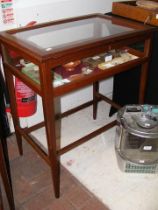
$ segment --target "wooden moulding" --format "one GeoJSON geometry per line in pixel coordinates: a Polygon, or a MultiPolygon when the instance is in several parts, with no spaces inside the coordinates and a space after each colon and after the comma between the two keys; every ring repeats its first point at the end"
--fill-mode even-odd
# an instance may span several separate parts
{"type": "Polygon", "coordinates": [[[149,24],[154,26],[158,26],[158,10],[152,10],[146,9],[139,7],[136,5],[136,1],[126,1],[122,2],[113,2],[112,9],[112,13],[116,15],[117,15],[131,19],[142,22],[145,24],[149,24]]]}

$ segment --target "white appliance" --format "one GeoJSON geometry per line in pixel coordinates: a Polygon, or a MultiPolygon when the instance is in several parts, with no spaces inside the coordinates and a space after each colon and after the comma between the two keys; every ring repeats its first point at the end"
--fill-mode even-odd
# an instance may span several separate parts
{"type": "Polygon", "coordinates": [[[133,173],[158,173],[158,105],[150,105],[144,104],[146,105],[129,105],[125,106],[118,111],[117,118],[116,140],[115,145],[116,154],[119,166],[122,171],[133,173]]]}

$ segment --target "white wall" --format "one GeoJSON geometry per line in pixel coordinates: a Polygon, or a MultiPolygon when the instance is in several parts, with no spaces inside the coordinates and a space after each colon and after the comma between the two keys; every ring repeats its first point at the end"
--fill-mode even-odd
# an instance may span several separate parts
{"type": "MultiPolygon", "coordinates": [[[[83,15],[93,13],[105,13],[111,11],[112,5],[112,0],[55,0],[30,0],[32,1],[24,0],[14,0],[14,7],[16,16],[17,26],[23,26],[29,22],[34,20],[38,22],[42,22],[70,17],[83,15]]],[[[62,97],[61,102],[61,111],[65,111],[75,106],[92,99],[92,86],[87,88],[76,92],[62,97]]],[[[112,78],[101,83],[101,91],[105,94],[110,95],[112,91],[112,78]]],[[[41,119],[41,101],[42,100],[38,99],[38,110],[36,114],[27,120],[29,125],[33,123],[33,124],[37,122],[41,119]]]]}
{"type": "Polygon", "coordinates": [[[37,20],[35,21],[41,22],[69,17],[82,15],[92,13],[104,13],[110,11],[111,11],[112,0],[60,0],[30,0],[32,1],[24,0],[14,0],[15,4],[15,9],[17,21],[18,25],[23,25],[27,23],[32,20],[37,20]]]}
{"type": "Polygon", "coordinates": [[[0,0],[0,31],[7,30],[13,28],[15,28],[17,26],[16,23],[14,11],[14,2],[10,2],[9,6],[8,3],[4,2],[1,2],[0,0]],[[12,17],[12,21],[8,21],[8,19],[11,19],[12,17]]]}

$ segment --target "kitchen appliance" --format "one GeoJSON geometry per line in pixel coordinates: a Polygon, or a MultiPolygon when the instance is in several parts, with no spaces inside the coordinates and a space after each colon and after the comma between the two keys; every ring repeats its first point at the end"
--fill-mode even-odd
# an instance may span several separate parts
{"type": "Polygon", "coordinates": [[[122,171],[126,172],[141,173],[158,173],[158,105],[127,105],[122,108],[118,111],[117,118],[117,123],[115,143],[115,149],[119,167],[122,171]]]}

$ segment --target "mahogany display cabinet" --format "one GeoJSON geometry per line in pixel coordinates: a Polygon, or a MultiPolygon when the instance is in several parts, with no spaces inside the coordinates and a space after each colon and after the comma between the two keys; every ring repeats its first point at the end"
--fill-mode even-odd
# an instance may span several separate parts
{"type": "Polygon", "coordinates": [[[100,14],[92,14],[88,15],[44,23],[33,26],[10,30],[0,33],[0,40],[5,74],[10,96],[11,111],[19,150],[21,156],[23,152],[22,145],[23,139],[27,140],[43,159],[47,162],[51,169],[55,194],[56,198],[60,196],[60,156],[66,152],[85,142],[116,125],[116,121],[111,122],[81,138],[60,149],[60,119],[90,105],[94,106],[92,117],[96,120],[97,105],[100,100],[105,101],[118,109],[120,106],[99,92],[99,82],[129,69],[138,65],[141,65],[141,71],[139,95],[139,103],[143,103],[148,69],[148,64],[150,57],[152,34],[155,29],[150,26],[147,26],[134,22],[100,14]],[[44,121],[32,126],[23,128],[20,125],[18,114],[14,85],[14,76],[19,79],[39,95],[41,96],[44,116],[44,121]],[[93,96],[92,100],[66,112],[60,114],[60,97],[75,90],[89,86],[93,85],[93,96]],[[48,147],[48,151],[44,151],[29,133],[44,126],[45,128],[48,147]],[[142,42],[144,47],[143,51],[138,51],[130,46],[142,42]],[[29,69],[28,65],[33,65],[29,69]]]}

